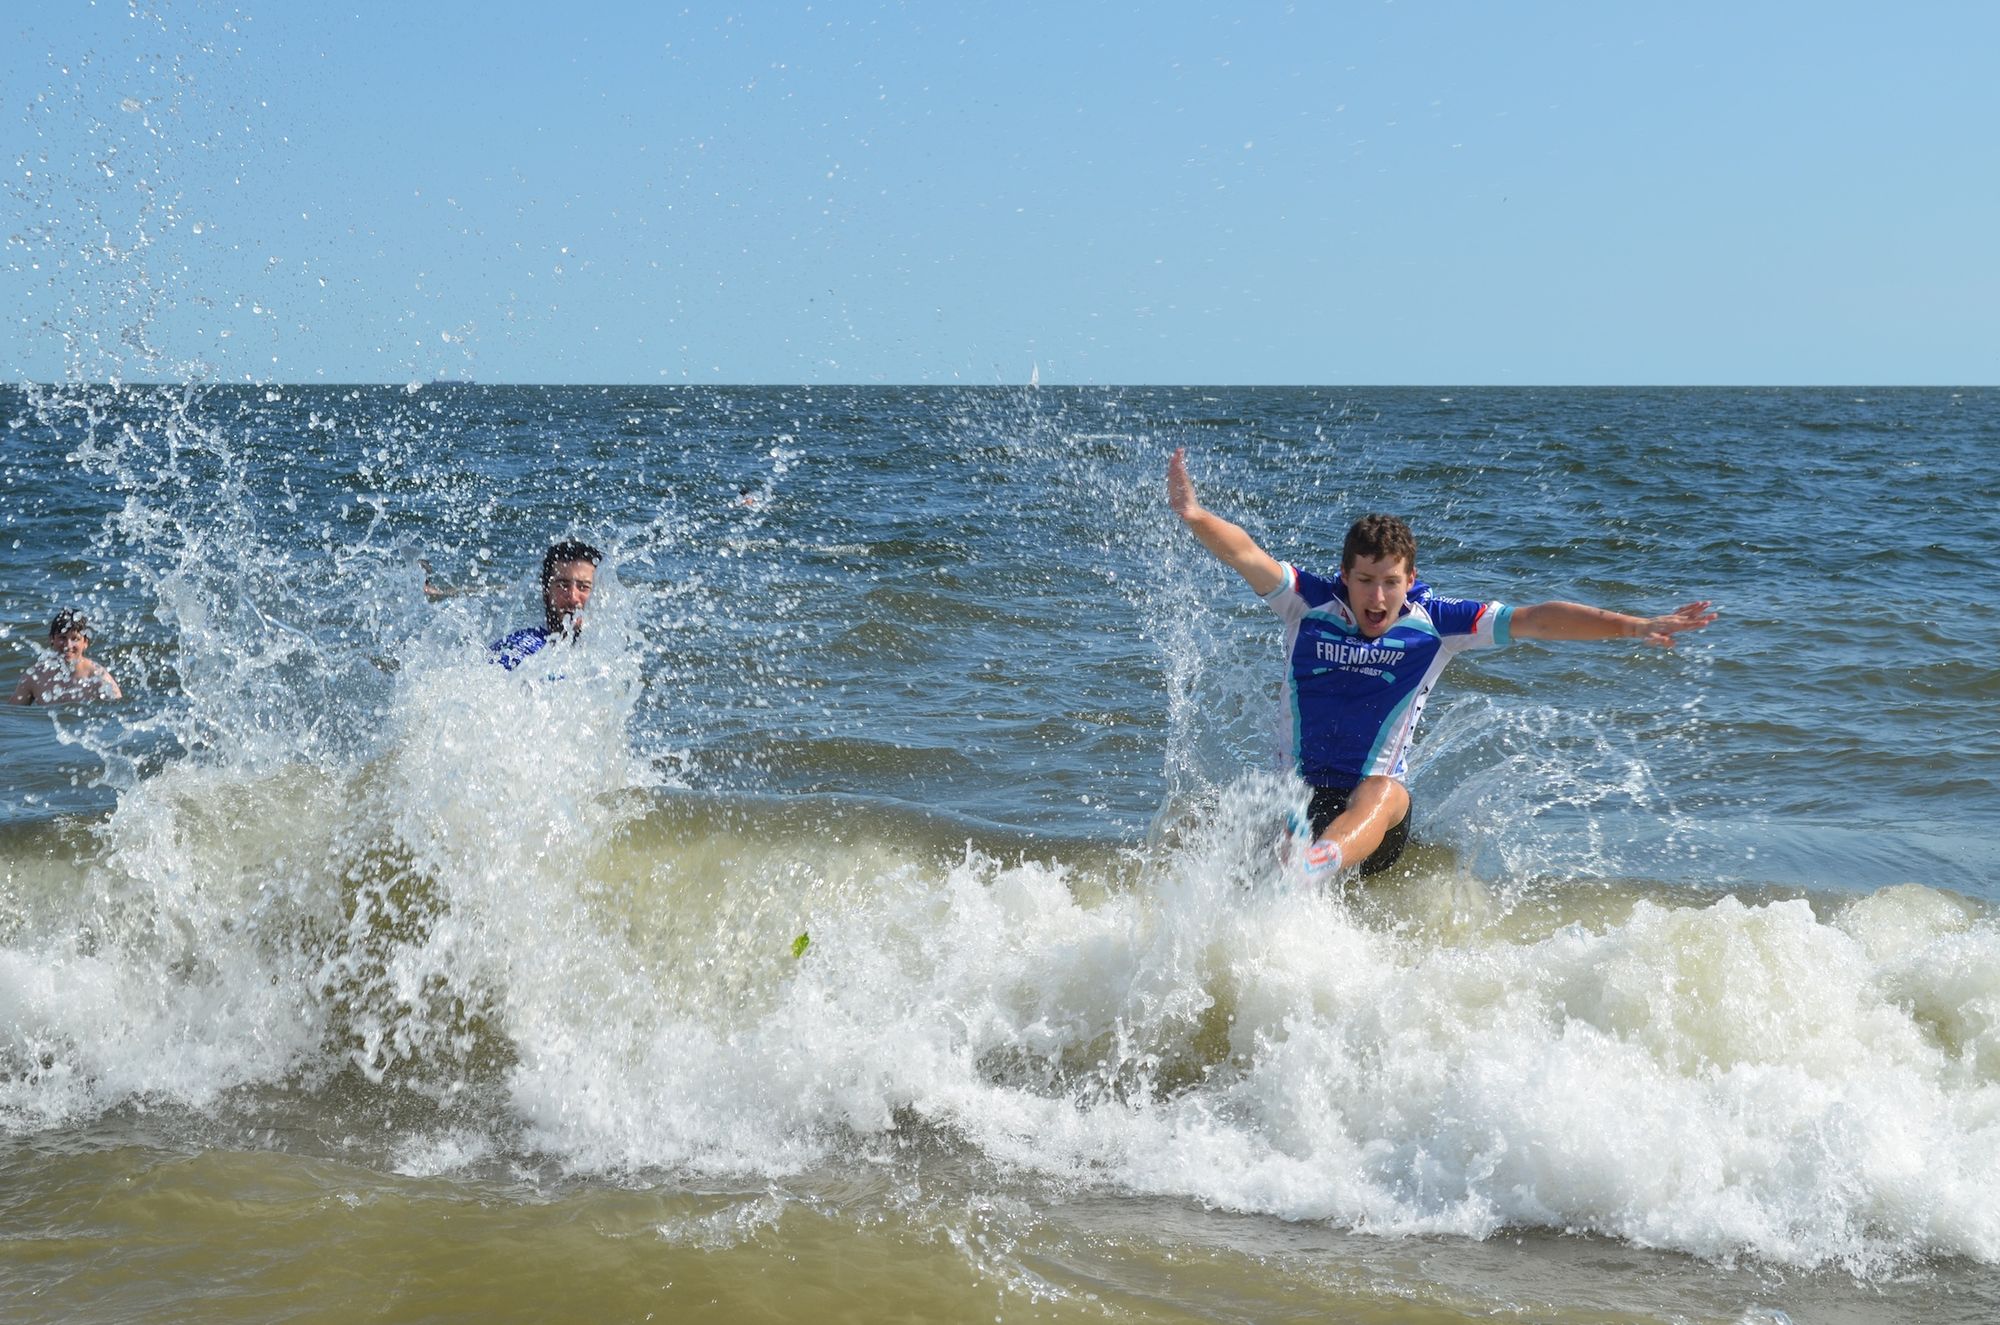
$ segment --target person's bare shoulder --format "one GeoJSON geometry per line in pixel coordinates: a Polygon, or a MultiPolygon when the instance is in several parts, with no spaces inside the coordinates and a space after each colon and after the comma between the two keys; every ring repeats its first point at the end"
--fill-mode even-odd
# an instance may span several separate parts
{"type": "Polygon", "coordinates": [[[12,696],[14,704],[43,705],[94,700],[122,700],[122,690],[108,669],[86,658],[78,671],[72,672],[58,662],[46,659],[32,665],[25,671],[12,696]]]}
{"type": "Polygon", "coordinates": [[[47,659],[30,665],[24,672],[14,692],[14,702],[21,704],[48,704],[64,678],[47,659]]]}

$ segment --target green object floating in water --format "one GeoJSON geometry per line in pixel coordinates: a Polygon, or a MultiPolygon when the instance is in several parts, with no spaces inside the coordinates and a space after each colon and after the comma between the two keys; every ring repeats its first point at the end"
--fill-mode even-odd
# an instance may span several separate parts
{"type": "Polygon", "coordinates": [[[807,950],[810,944],[810,937],[808,932],[803,932],[796,937],[791,946],[791,951],[794,958],[801,958],[807,950]]]}

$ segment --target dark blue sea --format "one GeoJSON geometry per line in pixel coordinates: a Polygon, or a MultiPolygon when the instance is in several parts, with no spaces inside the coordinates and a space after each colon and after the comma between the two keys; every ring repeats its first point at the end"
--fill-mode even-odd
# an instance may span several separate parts
{"type": "Polygon", "coordinates": [[[60,607],[83,608],[123,701],[0,711],[0,1235],[0,1298],[18,1319],[508,1318],[532,1302],[592,1319],[1076,1319],[1993,1320],[2000,1292],[2000,390],[1917,389],[508,387],[442,383],[389,387],[65,386],[0,390],[0,669],[10,690],[60,607]],[[1422,577],[1446,594],[1523,604],[1560,597],[1647,615],[1710,598],[1722,617],[1678,646],[1522,643],[1451,664],[1411,757],[1415,845],[1382,879],[1309,890],[1280,871],[1271,843],[1300,793],[1275,758],[1281,623],[1166,512],[1163,465],[1184,446],[1204,500],[1283,558],[1330,572],[1351,519],[1388,510],[1414,525],[1422,577]],[[534,619],[541,548],[567,536],[606,551],[584,638],[549,667],[494,668],[485,645],[534,619]]]}

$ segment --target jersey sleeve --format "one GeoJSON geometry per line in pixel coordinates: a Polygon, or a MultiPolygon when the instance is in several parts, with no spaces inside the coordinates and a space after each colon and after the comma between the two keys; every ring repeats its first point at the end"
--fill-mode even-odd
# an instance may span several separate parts
{"type": "Polygon", "coordinates": [[[1422,602],[1440,636],[1452,642],[1457,650],[1503,647],[1511,643],[1510,627],[1512,607],[1499,602],[1483,602],[1476,600],[1448,598],[1426,593],[1422,602]]]}
{"type": "Polygon", "coordinates": [[[1301,570],[1291,563],[1282,561],[1280,568],[1284,577],[1280,584],[1262,597],[1264,602],[1286,622],[1296,622],[1307,612],[1332,600],[1337,595],[1333,582],[1310,572],[1301,570]]]}

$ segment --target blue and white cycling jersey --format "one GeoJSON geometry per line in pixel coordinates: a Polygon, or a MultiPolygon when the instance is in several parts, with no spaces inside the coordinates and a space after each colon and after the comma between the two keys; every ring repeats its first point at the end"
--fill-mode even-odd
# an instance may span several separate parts
{"type": "Polygon", "coordinates": [[[1420,581],[1413,585],[1399,619],[1377,639],[1364,638],[1348,602],[1346,585],[1338,576],[1329,580],[1283,563],[1284,581],[1263,599],[1286,623],[1287,672],[1284,711],[1288,749],[1302,778],[1314,786],[1351,787],[1369,775],[1406,776],[1406,754],[1427,696],[1446,663],[1460,651],[1508,645],[1512,608],[1502,604],[1439,597],[1420,581]]]}

